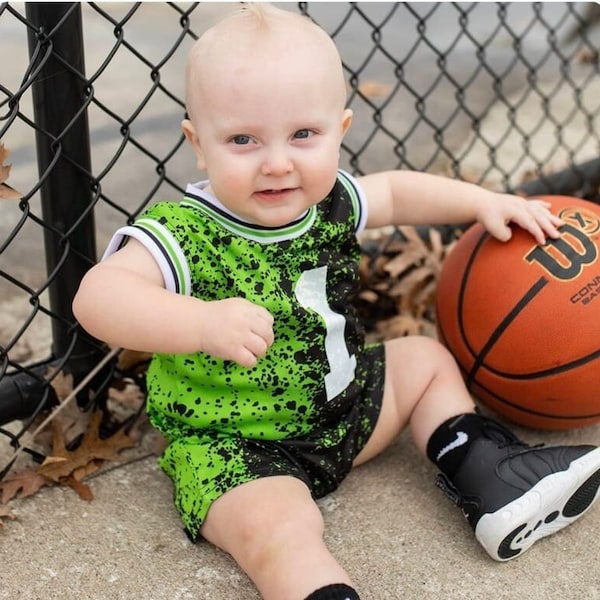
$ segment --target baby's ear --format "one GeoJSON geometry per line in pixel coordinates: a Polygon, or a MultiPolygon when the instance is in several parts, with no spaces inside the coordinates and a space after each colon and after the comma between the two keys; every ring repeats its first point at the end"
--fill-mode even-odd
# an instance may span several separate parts
{"type": "Polygon", "coordinates": [[[352,122],[353,116],[353,111],[350,109],[345,109],[343,113],[342,120],[342,135],[345,135],[348,130],[349,129],[352,122]]]}
{"type": "Polygon", "coordinates": [[[184,135],[189,144],[191,145],[196,155],[197,163],[197,168],[200,170],[205,170],[205,163],[203,151],[197,134],[192,122],[188,119],[184,119],[181,124],[184,135]]]}

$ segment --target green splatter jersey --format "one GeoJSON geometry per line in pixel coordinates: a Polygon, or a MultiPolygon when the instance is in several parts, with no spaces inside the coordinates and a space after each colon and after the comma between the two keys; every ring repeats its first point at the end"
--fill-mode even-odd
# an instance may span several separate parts
{"type": "Polygon", "coordinates": [[[320,427],[330,427],[349,411],[363,384],[354,374],[365,371],[363,333],[349,299],[357,291],[357,269],[360,253],[355,234],[364,227],[366,206],[360,190],[352,177],[340,171],[330,195],[295,221],[282,228],[267,228],[243,222],[203,191],[201,183],[188,186],[183,202],[161,202],[149,208],[133,225],[118,230],[106,253],[115,251],[127,235],[138,239],[152,254],[161,268],[167,289],[211,301],[238,296],[265,307],[274,317],[274,344],[252,370],[202,353],[182,355],[155,354],[148,371],[148,412],[154,425],[172,441],[189,432],[208,431],[251,439],[278,440],[302,437],[320,427]]]}

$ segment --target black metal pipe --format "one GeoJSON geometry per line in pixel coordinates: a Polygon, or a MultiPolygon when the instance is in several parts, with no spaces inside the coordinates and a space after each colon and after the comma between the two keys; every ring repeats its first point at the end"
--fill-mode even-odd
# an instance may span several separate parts
{"type": "Polygon", "coordinates": [[[0,425],[29,418],[38,410],[55,405],[57,401],[56,395],[52,387],[43,378],[44,372],[40,369],[35,369],[14,373],[7,375],[0,380],[0,425]]]}
{"type": "MultiPolygon", "coordinates": [[[[28,31],[29,52],[32,59],[41,63],[41,69],[32,87],[38,165],[43,220],[49,226],[44,231],[45,252],[47,273],[51,279],[49,286],[50,308],[59,317],[52,320],[53,356],[63,356],[70,347],[72,334],[70,324],[76,323],[71,308],[72,300],[84,274],[96,260],[96,250],[94,216],[91,211],[81,218],[92,202],[90,141],[86,105],[87,98],[86,91],[81,5],[77,3],[42,3],[26,3],[26,15],[33,28],[28,31]]],[[[76,354],[86,354],[90,350],[84,337],[79,335],[80,347],[71,350],[76,354]]]]}
{"type": "Polygon", "coordinates": [[[583,163],[572,166],[559,172],[543,176],[533,181],[527,182],[519,186],[515,191],[523,193],[529,196],[553,194],[571,195],[578,191],[584,196],[597,192],[600,182],[600,158],[596,158],[583,163]]]}

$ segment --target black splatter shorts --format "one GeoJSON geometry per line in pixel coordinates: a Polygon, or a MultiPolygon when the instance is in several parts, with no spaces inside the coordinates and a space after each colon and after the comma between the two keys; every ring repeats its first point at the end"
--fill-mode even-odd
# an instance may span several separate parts
{"type": "MultiPolygon", "coordinates": [[[[241,435],[212,430],[188,431],[171,441],[160,460],[160,466],[171,478],[174,484],[174,500],[188,534],[195,541],[200,538],[200,528],[212,503],[223,494],[244,483],[268,476],[291,476],[305,482],[315,500],[335,490],[351,470],[353,461],[368,441],[374,429],[381,410],[385,376],[385,347],[381,344],[366,348],[366,358],[357,369],[356,380],[362,385],[354,386],[358,392],[343,416],[306,436],[272,441],[245,437],[241,435]]],[[[153,423],[161,429],[169,428],[165,422],[160,427],[161,416],[151,415],[153,423]]]]}

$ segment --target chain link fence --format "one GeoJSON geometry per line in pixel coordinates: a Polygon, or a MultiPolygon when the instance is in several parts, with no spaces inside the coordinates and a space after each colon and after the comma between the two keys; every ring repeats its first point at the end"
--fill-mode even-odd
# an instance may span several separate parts
{"type": "MultiPolygon", "coordinates": [[[[70,304],[82,275],[95,262],[115,228],[134,219],[150,202],[180,197],[187,182],[199,180],[192,153],[185,148],[179,124],[184,116],[183,73],[187,52],[198,35],[232,7],[217,3],[4,3],[0,5],[0,46],[4,61],[0,81],[0,137],[12,165],[8,182],[16,199],[0,198],[0,480],[12,467],[15,450],[37,461],[43,458],[31,440],[31,429],[59,400],[55,378],[65,373],[72,376],[80,409],[103,403],[114,376],[137,376],[123,371],[102,345],[84,335],[72,316],[70,304]]],[[[532,194],[564,193],[597,201],[600,178],[600,96],[597,22],[600,10],[594,3],[318,3],[283,4],[314,19],[334,37],[343,59],[354,122],[342,148],[341,167],[359,175],[377,169],[407,168],[445,174],[495,188],[532,194]]]]}

